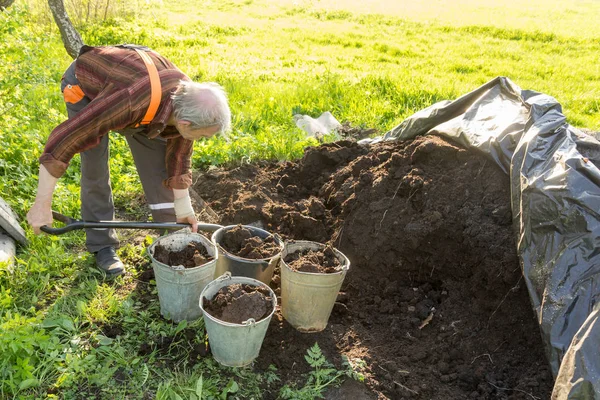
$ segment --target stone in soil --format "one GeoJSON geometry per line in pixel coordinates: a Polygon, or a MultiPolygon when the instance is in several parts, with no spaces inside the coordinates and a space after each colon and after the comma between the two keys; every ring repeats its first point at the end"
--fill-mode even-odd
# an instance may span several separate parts
{"type": "Polygon", "coordinates": [[[204,245],[200,242],[192,241],[184,249],[177,251],[172,251],[160,244],[155,247],[153,256],[157,261],[170,266],[183,266],[186,268],[192,268],[203,265],[213,259],[208,253],[204,245]]]}
{"type": "Polygon", "coordinates": [[[240,324],[252,318],[257,322],[263,319],[269,315],[273,309],[272,300],[270,293],[267,288],[244,284],[234,284],[223,287],[219,290],[211,300],[203,298],[203,306],[206,312],[218,319],[226,322],[240,324]]]}
{"type": "Polygon", "coordinates": [[[247,228],[241,225],[237,226],[225,232],[223,236],[221,245],[227,252],[240,257],[250,259],[264,259],[274,257],[280,250],[280,246],[275,239],[273,235],[269,235],[268,237],[263,239],[255,235],[247,228]]]}
{"type": "Polygon", "coordinates": [[[341,264],[334,251],[330,245],[328,245],[322,250],[316,250],[318,251],[307,249],[299,250],[287,255],[284,260],[289,267],[293,270],[301,272],[316,273],[335,273],[340,271],[341,264]]]}

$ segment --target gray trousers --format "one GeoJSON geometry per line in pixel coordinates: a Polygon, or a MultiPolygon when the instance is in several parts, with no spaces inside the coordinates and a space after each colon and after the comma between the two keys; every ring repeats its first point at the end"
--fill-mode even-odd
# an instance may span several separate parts
{"type": "MultiPolygon", "coordinates": [[[[166,146],[166,140],[161,138],[149,139],[143,134],[139,133],[123,132],[131,151],[153,219],[158,222],[174,222],[176,218],[174,208],[174,203],[173,191],[163,186],[162,181],[168,177],[165,164],[166,146]]],[[[81,211],[82,219],[88,221],[108,221],[114,219],[114,205],[110,180],[109,163],[109,140],[108,135],[103,136],[98,146],[81,153],[81,211]]],[[[114,229],[86,229],[86,245],[89,252],[96,252],[105,247],[119,247],[119,241],[114,229]]],[[[75,75],[75,60],[66,71],[61,82],[61,93],[69,85],[80,85],[75,75]]],[[[68,117],[71,118],[83,109],[91,101],[87,96],[74,104],[66,102],[68,117]]]]}

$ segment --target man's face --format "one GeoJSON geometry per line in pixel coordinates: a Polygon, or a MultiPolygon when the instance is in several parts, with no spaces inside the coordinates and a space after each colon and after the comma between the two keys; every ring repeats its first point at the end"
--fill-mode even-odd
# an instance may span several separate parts
{"type": "Polygon", "coordinates": [[[176,127],[178,131],[182,137],[188,140],[197,140],[203,138],[210,138],[219,131],[219,126],[217,125],[207,127],[199,128],[194,129],[190,127],[190,123],[187,121],[176,121],[176,127]]]}

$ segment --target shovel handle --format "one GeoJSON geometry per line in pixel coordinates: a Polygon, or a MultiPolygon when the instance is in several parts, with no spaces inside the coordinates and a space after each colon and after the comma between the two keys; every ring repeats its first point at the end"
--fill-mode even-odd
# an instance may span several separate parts
{"type": "MultiPolygon", "coordinates": [[[[144,222],[130,222],[108,221],[88,221],[76,220],[72,218],[53,211],[53,218],[58,221],[65,223],[65,226],[60,228],[53,228],[46,225],[40,227],[40,230],[46,233],[54,235],[60,235],[74,230],[83,229],[105,228],[118,229],[175,229],[190,228],[192,225],[185,223],[166,223],[144,222]]],[[[223,226],[215,224],[198,223],[198,230],[214,232],[223,226]]]]}

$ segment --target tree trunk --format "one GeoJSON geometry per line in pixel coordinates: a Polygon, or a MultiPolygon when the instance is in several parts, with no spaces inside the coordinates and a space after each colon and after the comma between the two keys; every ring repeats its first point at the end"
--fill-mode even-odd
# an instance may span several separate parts
{"type": "MultiPolygon", "coordinates": [[[[53,15],[53,17],[60,31],[62,40],[65,48],[67,52],[72,58],[76,58],[78,56],[80,48],[84,45],[81,37],[77,30],[74,27],[66,12],[64,5],[63,0],[48,0],[48,3],[53,15]]],[[[6,0],[0,0],[1,2],[6,0]]]]}
{"type": "Polygon", "coordinates": [[[14,0],[0,0],[0,11],[7,8],[13,4],[14,0]]]}

